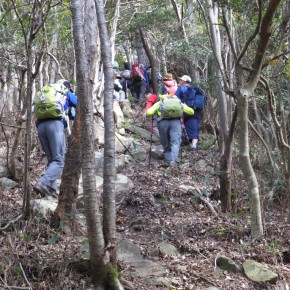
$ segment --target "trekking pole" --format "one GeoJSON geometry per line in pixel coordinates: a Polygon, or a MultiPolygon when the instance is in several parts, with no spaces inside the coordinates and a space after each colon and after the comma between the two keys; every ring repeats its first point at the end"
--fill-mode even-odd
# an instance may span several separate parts
{"type": "Polygon", "coordinates": [[[153,132],[153,115],[151,118],[151,128],[150,132],[151,131],[150,137],[150,141],[149,156],[149,168],[151,164],[151,154],[152,146],[153,132]]]}
{"type": "MultiPolygon", "coordinates": [[[[138,160],[136,160],[136,159],[129,149],[124,143],[118,136],[115,132],[114,134],[115,136],[122,145],[126,150],[125,153],[128,152],[135,161],[138,162],[138,160]]],[[[100,118],[103,122],[104,124],[104,119],[101,113],[96,109],[97,111],[95,115],[100,118]]]]}

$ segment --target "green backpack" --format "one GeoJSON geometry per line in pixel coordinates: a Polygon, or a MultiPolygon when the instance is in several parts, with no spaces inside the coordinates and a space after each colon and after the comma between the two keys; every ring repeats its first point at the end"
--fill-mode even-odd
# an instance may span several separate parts
{"type": "Polygon", "coordinates": [[[161,106],[160,104],[159,110],[162,119],[177,119],[182,117],[183,111],[183,106],[180,100],[181,99],[179,99],[175,97],[164,97],[160,100],[161,106]]]}
{"type": "Polygon", "coordinates": [[[35,115],[38,120],[45,119],[50,119],[61,118],[64,113],[64,106],[66,102],[66,94],[68,91],[66,87],[62,84],[50,84],[43,87],[42,90],[37,93],[34,103],[35,107],[35,115]]]}

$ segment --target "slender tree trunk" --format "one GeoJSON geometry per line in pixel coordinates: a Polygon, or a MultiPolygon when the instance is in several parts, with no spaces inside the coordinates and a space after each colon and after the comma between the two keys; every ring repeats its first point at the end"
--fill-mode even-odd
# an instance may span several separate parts
{"type": "MultiPolygon", "coordinates": [[[[221,174],[219,175],[220,181],[220,193],[221,197],[222,209],[224,212],[231,211],[231,175],[232,153],[232,136],[229,135],[228,103],[228,98],[223,90],[224,85],[225,81],[224,74],[225,70],[222,59],[221,46],[221,40],[219,28],[216,24],[218,21],[218,7],[216,3],[214,4],[211,0],[207,0],[209,20],[210,24],[210,31],[211,41],[216,61],[218,65],[216,68],[215,72],[217,79],[217,85],[218,107],[220,124],[219,147],[221,156],[220,161],[220,170],[221,174]]],[[[234,125],[235,121],[231,123],[234,125]]],[[[233,133],[234,128],[232,128],[233,133]]]]}
{"type": "Polygon", "coordinates": [[[83,8],[80,0],[71,0],[72,7],[71,5],[73,24],[73,34],[75,50],[77,71],[77,81],[78,89],[77,93],[79,98],[79,104],[81,112],[81,118],[82,128],[81,132],[82,148],[82,166],[83,186],[86,217],[90,254],[91,273],[94,284],[100,289],[104,289],[104,282],[106,275],[105,263],[104,259],[105,251],[105,246],[99,209],[99,201],[97,197],[96,186],[94,149],[93,138],[94,134],[93,129],[94,116],[93,115],[93,104],[91,96],[88,93],[88,81],[87,77],[88,67],[85,52],[85,37],[83,27],[83,8]]]}
{"type": "Polygon", "coordinates": [[[251,208],[251,234],[252,238],[259,238],[263,236],[263,230],[261,208],[260,204],[259,189],[258,183],[254,172],[251,164],[249,152],[248,127],[248,108],[249,90],[241,89],[236,96],[238,101],[237,108],[238,106],[238,128],[239,150],[239,156],[241,169],[242,169],[245,181],[246,181],[249,193],[251,208]]]}
{"type": "Polygon", "coordinates": [[[153,93],[157,95],[158,93],[157,75],[156,70],[156,62],[152,53],[149,47],[148,42],[146,38],[145,32],[143,28],[141,28],[139,29],[141,37],[141,38],[143,45],[145,51],[149,60],[151,68],[151,73],[153,88],[153,93]]]}
{"type": "MultiPolygon", "coordinates": [[[[115,193],[116,167],[115,166],[115,129],[113,111],[113,84],[114,76],[111,55],[111,46],[106,25],[105,12],[102,0],[95,0],[98,24],[100,33],[101,55],[104,66],[105,85],[104,92],[104,111],[105,137],[104,160],[104,167],[103,206],[103,222],[105,242],[110,254],[110,261],[116,266],[116,216],[115,193]]],[[[108,281],[111,285],[112,281],[108,281]]]]}
{"type": "MultiPolygon", "coordinates": [[[[18,178],[16,170],[16,159],[15,161],[17,150],[18,150],[19,140],[21,140],[21,137],[20,139],[22,129],[18,128],[16,131],[12,146],[11,147],[10,157],[9,159],[8,168],[10,177],[15,180],[18,180],[18,178]]],[[[18,92],[19,98],[23,96],[24,96],[24,81],[26,70],[21,70],[20,73],[20,77],[18,89],[19,93],[18,92]]],[[[21,104],[20,100],[18,103],[19,105],[18,109],[20,109],[21,108],[20,104],[21,104]]]]}

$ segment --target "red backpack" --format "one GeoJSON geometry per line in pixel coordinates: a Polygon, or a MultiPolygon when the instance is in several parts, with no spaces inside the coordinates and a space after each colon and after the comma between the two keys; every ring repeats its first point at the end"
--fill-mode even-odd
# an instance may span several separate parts
{"type": "Polygon", "coordinates": [[[132,67],[132,75],[133,79],[135,77],[141,76],[139,77],[144,77],[141,65],[139,64],[134,64],[132,67]]]}

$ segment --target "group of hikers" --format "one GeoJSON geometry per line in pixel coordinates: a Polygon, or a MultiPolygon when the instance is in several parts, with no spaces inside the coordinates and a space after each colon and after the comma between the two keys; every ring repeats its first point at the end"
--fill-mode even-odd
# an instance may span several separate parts
{"type": "MultiPolygon", "coordinates": [[[[117,72],[114,84],[114,100],[121,104],[131,93],[137,102],[146,97],[147,101],[144,116],[150,116],[157,115],[157,122],[159,131],[160,141],[163,147],[165,161],[171,166],[175,166],[179,161],[179,150],[181,143],[182,129],[183,123],[193,151],[196,150],[197,142],[199,138],[199,130],[200,112],[202,109],[201,100],[204,94],[201,90],[195,87],[191,86],[191,78],[186,75],[179,78],[179,86],[171,74],[167,72],[162,80],[159,76],[160,86],[160,90],[158,95],[152,93],[147,89],[150,84],[150,75],[143,65],[136,59],[131,69],[127,69],[123,71],[122,76],[117,72]]],[[[77,96],[73,92],[71,84],[66,79],[61,79],[55,83],[44,86],[36,95],[33,101],[32,110],[36,118],[36,125],[40,142],[48,161],[46,170],[37,182],[33,185],[33,189],[43,197],[48,196],[56,196],[57,184],[57,180],[61,175],[64,166],[64,162],[66,147],[66,135],[65,130],[68,124],[68,115],[74,118],[70,114],[69,108],[76,108],[78,100],[77,96]]],[[[27,113],[17,119],[20,124],[27,119],[27,113]]]]}
{"type": "MultiPolygon", "coordinates": [[[[201,113],[203,109],[201,104],[198,108],[196,102],[198,98],[204,98],[204,94],[200,89],[200,93],[197,92],[198,88],[191,86],[191,78],[186,75],[181,76],[183,77],[179,77],[179,85],[176,90],[172,87],[164,94],[159,96],[159,100],[155,94],[147,93],[147,103],[144,115],[149,116],[157,115],[157,124],[161,145],[162,143],[164,159],[170,166],[175,167],[179,162],[179,151],[182,139],[182,133],[183,125],[185,128],[185,134],[193,152],[197,150],[197,144],[199,137],[201,113]],[[197,97],[198,93],[202,96],[197,97]]],[[[169,83],[167,78],[163,81],[168,89],[166,82],[169,83]]]]}
{"type": "Polygon", "coordinates": [[[199,137],[201,113],[204,108],[204,104],[205,100],[204,91],[197,87],[191,84],[191,79],[188,75],[184,75],[178,78],[178,83],[173,77],[172,73],[165,73],[163,78],[159,79],[159,87],[157,95],[152,93],[150,79],[150,75],[143,65],[139,63],[138,59],[136,58],[131,70],[125,69],[122,76],[118,73],[116,74],[117,82],[115,79],[114,88],[118,82],[118,92],[114,92],[114,99],[119,102],[121,109],[123,100],[127,98],[129,90],[135,102],[137,102],[145,97],[147,102],[143,116],[152,116],[156,115],[156,120],[159,133],[160,141],[163,147],[163,153],[165,161],[171,166],[176,166],[179,162],[179,151],[181,144],[183,128],[185,129],[185,134],[193,152],[197,150],[197,144],[199,137]],[[123,96],[122,98],[119,97],[120,91],[123,96]]]}

